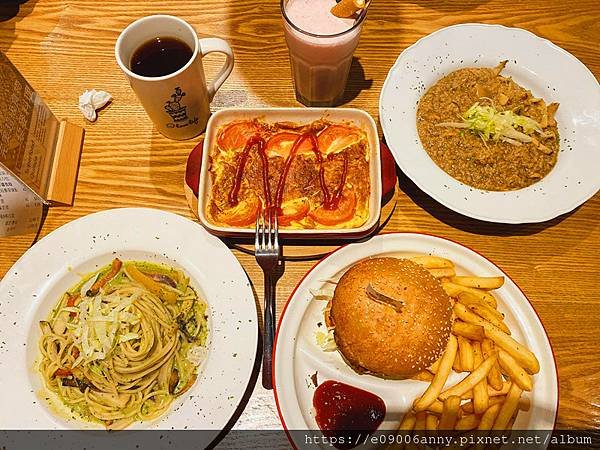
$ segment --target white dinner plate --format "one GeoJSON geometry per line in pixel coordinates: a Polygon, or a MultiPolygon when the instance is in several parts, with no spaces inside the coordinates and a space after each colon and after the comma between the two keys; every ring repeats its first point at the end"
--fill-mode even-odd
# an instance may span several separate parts
{"type": "Polygon", "coordinates": [[[250,379],[257,351],[258,331],[256,307],[249,281],[238,261],[224,244],[198,224],[175,214],[147,208],[124,208],[95,213],[70,222],[49,234],[27,251],[8,272],[0,284],[0,384],[4,387],[0,412],[0,429],[97,429],[101,426],[54,414],[43,397],[46,391],[34,364],[39,355],[38,342],[40,337],[39,320],[45,318],[63,293],[77,282],[81,276],[109,263],[116,257],[126,260],[145,260],[182,268],[190,278],[192,285],[208,304],[209,327],[208,356],[192,389],[176,400],[167,414],[153,422],[136,422],[130,429],[191,429],[214,430],[213,434],[203,433],[202,438],[210,442],[228,422],[238,406],[250,379]]]}
{"type": "Polygon", "coordinates": [[[575,57],[551,42],[525,30],[497,25],[463,24],[445,28],[426,36],[402,52],[389,72],[380,95],[379,114],[386,141],[402,171],[422,190],[440,203],[461,214],[485,221],[505,223],[529,223],[546,221],[573,210],[594,195],[600,188],[600,177],[597,170],[600,164],[600,85],[591,72],[575,57]],[[557,164],[547,176],[529,187],[514,191],[500,192],[486,191],[470,187],[453,178],[437,166],[422,147],[416,127],[416,111],[419,100],[425,91],[445,75],[460,68],[471,67],[495,67],[501,60],[510,60],[502,74],[511,77],[518,83],[546,101],[560,103],[556,116],[560,138],[560,149],[557,164]]]}
{"type": "MultiPolygon", "coordinates": [[[[410,409],[415,398],[423,393],[429,383],[412,380],[386,380],[370,375],[359,375],[346,364],[337,351],[325,352],[316,344],[315,333],[322,329],[324,301],[313,299],[312,291],[323,290],[333,292],[333,285],[325,280],[338,280],[345,271],[358,261],[374,256],[408,256],[416,254],[431,254],[450,259],[456,264],[457,274],[475,274],[481,276],[505,275],[505,284],[493,292],[498,300],[498,309],[506,315],[505,321],[516,340],[526,345],[539,359],[541,370],[534,377],[534,389],[528,394],[532,405],[528,412],[520,412],[513,429],[527,429],[550,430],[554,428],[558,404],[558,382],[555,362],[548,337],[534,309],[524,294],[508,275],[488,259],[472,250],[452,241],[431,235],[408,233],[391,233],[377,236],[366,242],[353,244],[341,248],[317,263],[293,291],[282,314],[275,341],[274,370],[274,390],[280,416],[285,430],[318,430],[312,407],[312,401],[315,388],[310,376],[317,372],[318,384],[328,380],[336,380],[376,394],[385,401],[387,413],[379,430],[396,430],[404,412],[410,409]]],[[[453,385],[466,375],[452,373],[447,385],[453,385]]]]}

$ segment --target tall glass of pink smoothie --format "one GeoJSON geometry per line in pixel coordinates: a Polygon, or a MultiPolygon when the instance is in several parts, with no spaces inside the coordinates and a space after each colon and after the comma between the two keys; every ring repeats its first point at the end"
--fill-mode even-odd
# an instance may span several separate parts
{"type": "Polygon", "coordinates": [[[363,21],[366,16],[365,9],[355,18],[339,18],[331,13],[331,8],[336,4],[336,0],[281,0],[281,7],[287,44],[289,49],[291,66],[297,100],[308,106],[332,106],[341,103],[351,64],[353,54],[358,43],[363,21]]]}

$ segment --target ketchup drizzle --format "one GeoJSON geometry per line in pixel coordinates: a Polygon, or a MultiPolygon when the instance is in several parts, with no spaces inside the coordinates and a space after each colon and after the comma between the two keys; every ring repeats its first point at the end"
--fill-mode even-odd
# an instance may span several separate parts
{"type": "Polygon", "coordinates": [[[306,139],[310,140],[312,150],[319,164],[319,180],[324,199],[324,205],[325,209],[334,209],[338,206],[346,180],[348,169],[348,160],[347,155],[344,155],[344,166],[341,180],[332,197],[325,181],[325,172],[323,156],[319,148],[318,141],[313,131],[309,131],[299,136],[294,143],[287,158],[277,186],[276,197],[276,207],[280,209],[283,199],[283,193],[287,176],[291,165],[296,155],[298,149],[306,139]]]}
{"type": "Polygon", "coordinates": [[[263,191],[268,208],[271,204],[271,194],[268,181],[269,180],[268,169],[268,160],[265,149],[266,145],[265,141],[260,135],[253,135],[247,142],[242,153],[237,167],[233,185],[229,195],[229,201],[230,205],[235,206],[239,203],[238,195],[240,190],[243,173],[250,151],[253,147],[257,146],[262,163],[263,177],[263,191]]]}
{"type": "MultiPolygon", "coordinates": [[[[325,180],[325,174],[324,159],[319,147],[317,138],[314,132],[310,131],[302,134],[296,139],[284,164],[283,170],[278,181],[275,197],[275,206],[279,212],[283,202],[283,198],[285,183],[292,163],[296,155],[298,150],[304,141],[308,139],[310,142],[312,150],[319,164],[319,181],[324,200],[323,205],[325,209],[332,210],[337,208],[341,199],[347,176],[349,163],[347,154],[343,154],[344,160],[343,170],[340,182],[332,195],[327,186],[325,180]]],[[[267,210],[272,206],[272,199],[269,185],[268,166],[268,158],[266,154],[266,144],[264,139],[258,135],[254,135],[248,140],[240,157],[237,167],[233,186],[229,194],[229,203],[233,206],[237,205],[239,201],[238,197],[244,170],[251,149],[257,146],[262,163],[263,173],[263,188],[267,210]]],[[[332,155],[328,155],[327,160],[331,160],[332,155]]]]}
{"type": "Polygon", "coordinates": [[[348,171],[348,165],[349,163],[347,154],[343,153],[344,163],[341,180],[329,204],[325,203],[324,207],[329,210],[336,209],[338,205],[342,195],[346,180],[348,171]]]}
{"type": "Polygon", "coordinates": [[[315,155],[320,165],[320,182],[323,193],[326,200],[329,198],[329,193],[324,181],[324,171],[322,163],[322,156],[319,150],[318,142],[313,132],[308,132],[299,136],[295,141],[285,162],[284,167],[278,182],[275,200],[277,208],[280,208],[282,203],[285,183],[291,165],[299,147],[305,140],[309,139],[311,144],[311,149],[315,155]]]}

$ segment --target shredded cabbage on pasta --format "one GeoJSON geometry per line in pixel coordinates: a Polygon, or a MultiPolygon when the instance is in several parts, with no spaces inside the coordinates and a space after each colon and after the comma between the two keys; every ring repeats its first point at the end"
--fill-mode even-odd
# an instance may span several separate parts
{"type": "Polygon", "coordinates": [[[108,429],[122,429],[137,421],[153,420],[165,413],[174,399],[189,390],[197,378],[198,368],[207,355],[206,343],[208,334],[207,305],[189,284],[189,278],[180,270],[146,262],[134,261],[122,262],[116,258],[111,264],[86,277],[77,285],[63,295],[46,321],[41,321],[42,336],[39,342],[41,357],[39,369],[47,388],[56,394],[60,400],[82,419],[102,423],[108,429]]]}

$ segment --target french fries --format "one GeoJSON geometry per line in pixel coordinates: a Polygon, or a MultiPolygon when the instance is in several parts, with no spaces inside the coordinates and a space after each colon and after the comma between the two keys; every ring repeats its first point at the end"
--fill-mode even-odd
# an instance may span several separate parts
{"type": "Polygon", "coordinates": [[[470,390],[461,395],[461,399],[466,400],[472,400],[473,398],[473,392],[474,391],[470,390]]]}
{"type": "Polygon", "coordinates": [[[435,256],[427,255],[420,255],[408,258],[412,261],[419,264],[428,269],[437,268],[454,268],[453,262],[447,259],[435,256]]]}
{"type": "Polygon", "coordinates": [[[523,391],[516,383],[512,383],[510,388],[505,401],[501,406],[501,407],[492,428],[494,430],[502,430],[506,429],[509,422],[511,418],[517,409],[519,404],[519,400],[523,391]]]}
{"type": "Polygon", "coordinates": [[[462,291],[464,292],[459,292],[456,297],[457,300],[462,303],[466,306],[468,306],[476,304],[484,304],[479,297],[475,295],[470,292],[462,291]]]}
{"type": "MultiPolygon", "coordinates": [[[[473,414],[474,412],[474,405],[473,400],[461,405],[462,410],[465,415],[473,414]]],[[[505,399],[505,396],[494,396],[488,398],[488,407],[494,405],[494,404],[503,403],[505,399]]]]}
{"type": "Polygon", "coordinates": [[[529,410],[531,406],[531,402],[530,398],[526,397],[521,397],[519,401],[519,410],[526,411],[524,412],[529,411],[529,410]]]}
{"type": "MultiPolygon", "coordinates": [[[[527,411],[530,409],[531,403],[530,399],[526,397],[520,397],[518,409],[523,411],[527,411]]],[[[464,415],[469,415],[474,413],[474,406],[472,400],[460,406],[464,415]]],[[[502,404],[506,399],[506,395],[498,396],[489,397],[489,406],[496,404],[502,404]]]]}
{"type": "Polygon", "coordinates": [[[460,406],[461,400],[459,396],[453,396],[448,397],[444,402],[442,414],[439,421],[438,428],[441,430],[453,430],[456,423],[458,419],[458,413],[460,406]]]}
{"type": "Polygon", "coordinates": [[[474,414],[470,414],[464,416],[457,420],[454,430],[458,430],[466,431],[475,429],[479,426],[480,417],[474,414]]]}
{"type": "MultiPolygon", "coordinates": [[[[502,322],[505,318],[503,313],[494,308],[493,308],[486,304],[480,302],[475,309],[483,311],[483,315],[477,311],[473,311],[487,319],[486,315],[487,316],[493,317],[497,319],[498,321],[502,322]]],[[[473,305],[468,306],[474,310],[473,305]]],[[[511,334],[509,329],[506,333],[511,334]]],[[[489,319],[487,320],[491,321],[494,319],[489,319]]]]}
{"type": "Polygon", "coordinates": [[[469,340],[461,336],[457,336],[459,356],[461,369],[464,371],[468,371],[470,372],[474,370],[474,362],[473,347],[470,343],[469,340]]]}
{"type": "Polygon", "coordinates": [[[426,430],[436,431],[438,428],[438,419],[436,415],[432,414],[428,414],[426,418],[426,430]]]}
{"type": "Polygon", "coordinates": [[[433,363],[427,370],[434,374],[436,374],[439,369],[439,366],[441,362],[441,357],[433,363]]]}
{"type": "Polygon", "coordinates": [[[453,297],[457,297],[461,292],[467,292],[472,294],[483,302],[494,308],[498,307],[497,306],[497,302],[494,296],[486,291],[457,284],[450,282],[443,282],[442,286],[449,296],[453,297]]]}
{"type": "Polygon", "coordinates": [[[453,370],[458,373],[463,371],[462,370],[460,358],[460,354],[457,350],[454,361],[452,365],[452,370],[453,370]]]}
{"type": "Polygon", "coordinates": [[[478,426],[478,430],[491,430],[496,420],[498,414],[502,405],[500,402],[489,407],[484,413],[481,418],[478,426]]]}
{"type": "Polygon", "coordinates": [[[455,338],[452,334],[449,339],[447,347],[442,357],[440,364],[439,369],[430,385],[421,397],[415,401],[414,410],[418,412],[423,411],[437,399],[445,384],[452,367],[452,365],[456,355],[458,346],[456,336],[455,338]]]}
{"type": "Polygon", "coordinates": [[[403,417],[403,418],[400,424],[399,429],[401,431],[410,431],[414,429],[416,421],[416,414],[412,411],[408,411],[403,417]]]}
{"type": "Polygon", "coordinates": [[[449,389],[443,392],[439,396],[440,400],[444,401],[451,396],[459,396],[473,389],[475,385],[486,378],[489,371],[497,359],[497,353],[495,353],[484,361],[472,372],[460,382],[449,389]]]}
{"type": "Polygon", "coordinates": [[[486,321],[467,309],[464,305],[457,303],[454,306],[454,311],[457,317],[466,322],[482,326],[484,329],[486,336],[492,340],[500,347],[508,353],[531,374],[539,373],[539,362],[533,353],[524,346],[516,341],[511,337],[490,323],[486,321]]]}
{"type": "Polygon", "coordinates": [[[480,289],[489,290],[500,288],[504,283],[504,276],[490,277],[460,276],[455,276],[451,278],[451,282],[464,286],[469,287],[480,289]]]}
{"type": "Polygon", "coordinates": [[[509,328],[503,323],[502,318],[498,318],[498,316],[492,311],[496,311],[486,305],[482,304],[473,304],[468,306],[473,312],[489,322],[507,334],[511,335],[509,328]]]}
{"type": "Polygon", "coordinates": [[[512,416],[505,428],[505,433],[503,434],[507,434],[506,431],[512,430],[516,417],[518,413],[518,411],[515,411],[512,416]]]}
{"type": "MultiPolygon", "coordinates": [[[[473,387],[473,396],[474,412],[477,414],[483,414],[488,409],[489,401],[487,380],[487,376],[484,378],[473,387]]],[[[473,344],[473,356],[474,364],[476,368],[480,367],[484,360],[481,349],[481,344],[477,342],[473,344]]],[[[495,361],[490,369],[490,370],[494,367],[495,361]]]]}
{"type": "Polygon", "coordinates": [[[509,390],[510,386],[511,383],[507,381],[503,381],[503,385],[501,389],[499,390],[493,389],[492,387],[488,386],[488,396],[492,397],[495,396],[502,396],[507,394],[509,390]]]}
{"type": "Polygon", "coordinates": [[[425,430],[426,428],[426,420],[427,414],[425,411],[421,411],[416,413],[416,419],[414,427],[414,430],[425,430]]]}
{"type": "MultiPolygon", "coordinates": [[[[502,375],[500,371],[498,363],[496,363],[489,372],[487,381],[490,386],[495,389],[498,390],[502,389],[503,382],[502,381],[502,375]]],[[[482,352],[484,359],[490,356],[490,355],[494,350],[494,343],[488,339],[484,339],[481,344],[482,352]]]]}
{"type": "Polygon", "coordinates": [[[430,382],[433,381],[434,375],[430,372],[427,370],[423,370],[412,376],[411,379],[419,381],[426,381],[430,382]]]}
{"type": "Polygon", "coordinates": [[[452,268],[431,268],[427,270],[436,278],[450,278],[454,276],[456,271],[452,268]]]}
{"type": "Polygon", "coordinates": [[[533,387],[533,381],[531,376],[516,362],[514,358],[501,349],[498,354],[498,361],[500,365],[514,383],[518,385],[522,390],[531,391],[533,387]]]}
{"type": "Polygon", "coordinates": [[[427,411],[440,415],[441,415],[443,408],[443,404],[440,400],[436,400],[427,407],[427,411]]]}
{"type": "Polygon", "coordinates": [[[504,322],[504,314],[497,309],[497,301],[491,291],[504,285],[504,276],[483,277],[457,275],[454,264],[448,259],[427,255],[409,258],[427,269],[437,278],[448,295],[454,299],[454,320],[447,347],[442,356],[428,368],[416,374],[413,379],[431,382],[424,393],[414,401],[412,410],[405,414],[399,428],[404,431],[417,430],[428,430],[436,433],[440,430],[454,430],[465,432],[473,430],[502,431],[510,430],[520,411],[528,411],[531,407],[531,400],[521,394],[533,390],[533,375],[540,371],[540,364],[535,355],[525,346],[514,339],[509,328],[504,322]],[[469,373],[460,381],[446,386],[452,371],[469,373]]]}
{"type": "Polygon", "coordinates": [[[483,341],[485,338],[484,330],[482,326],[472,324],[457,320],[455,320],[452,330],[453,334],[457,336],[461,336],[469,339],[479,341],[483,341]]]}

